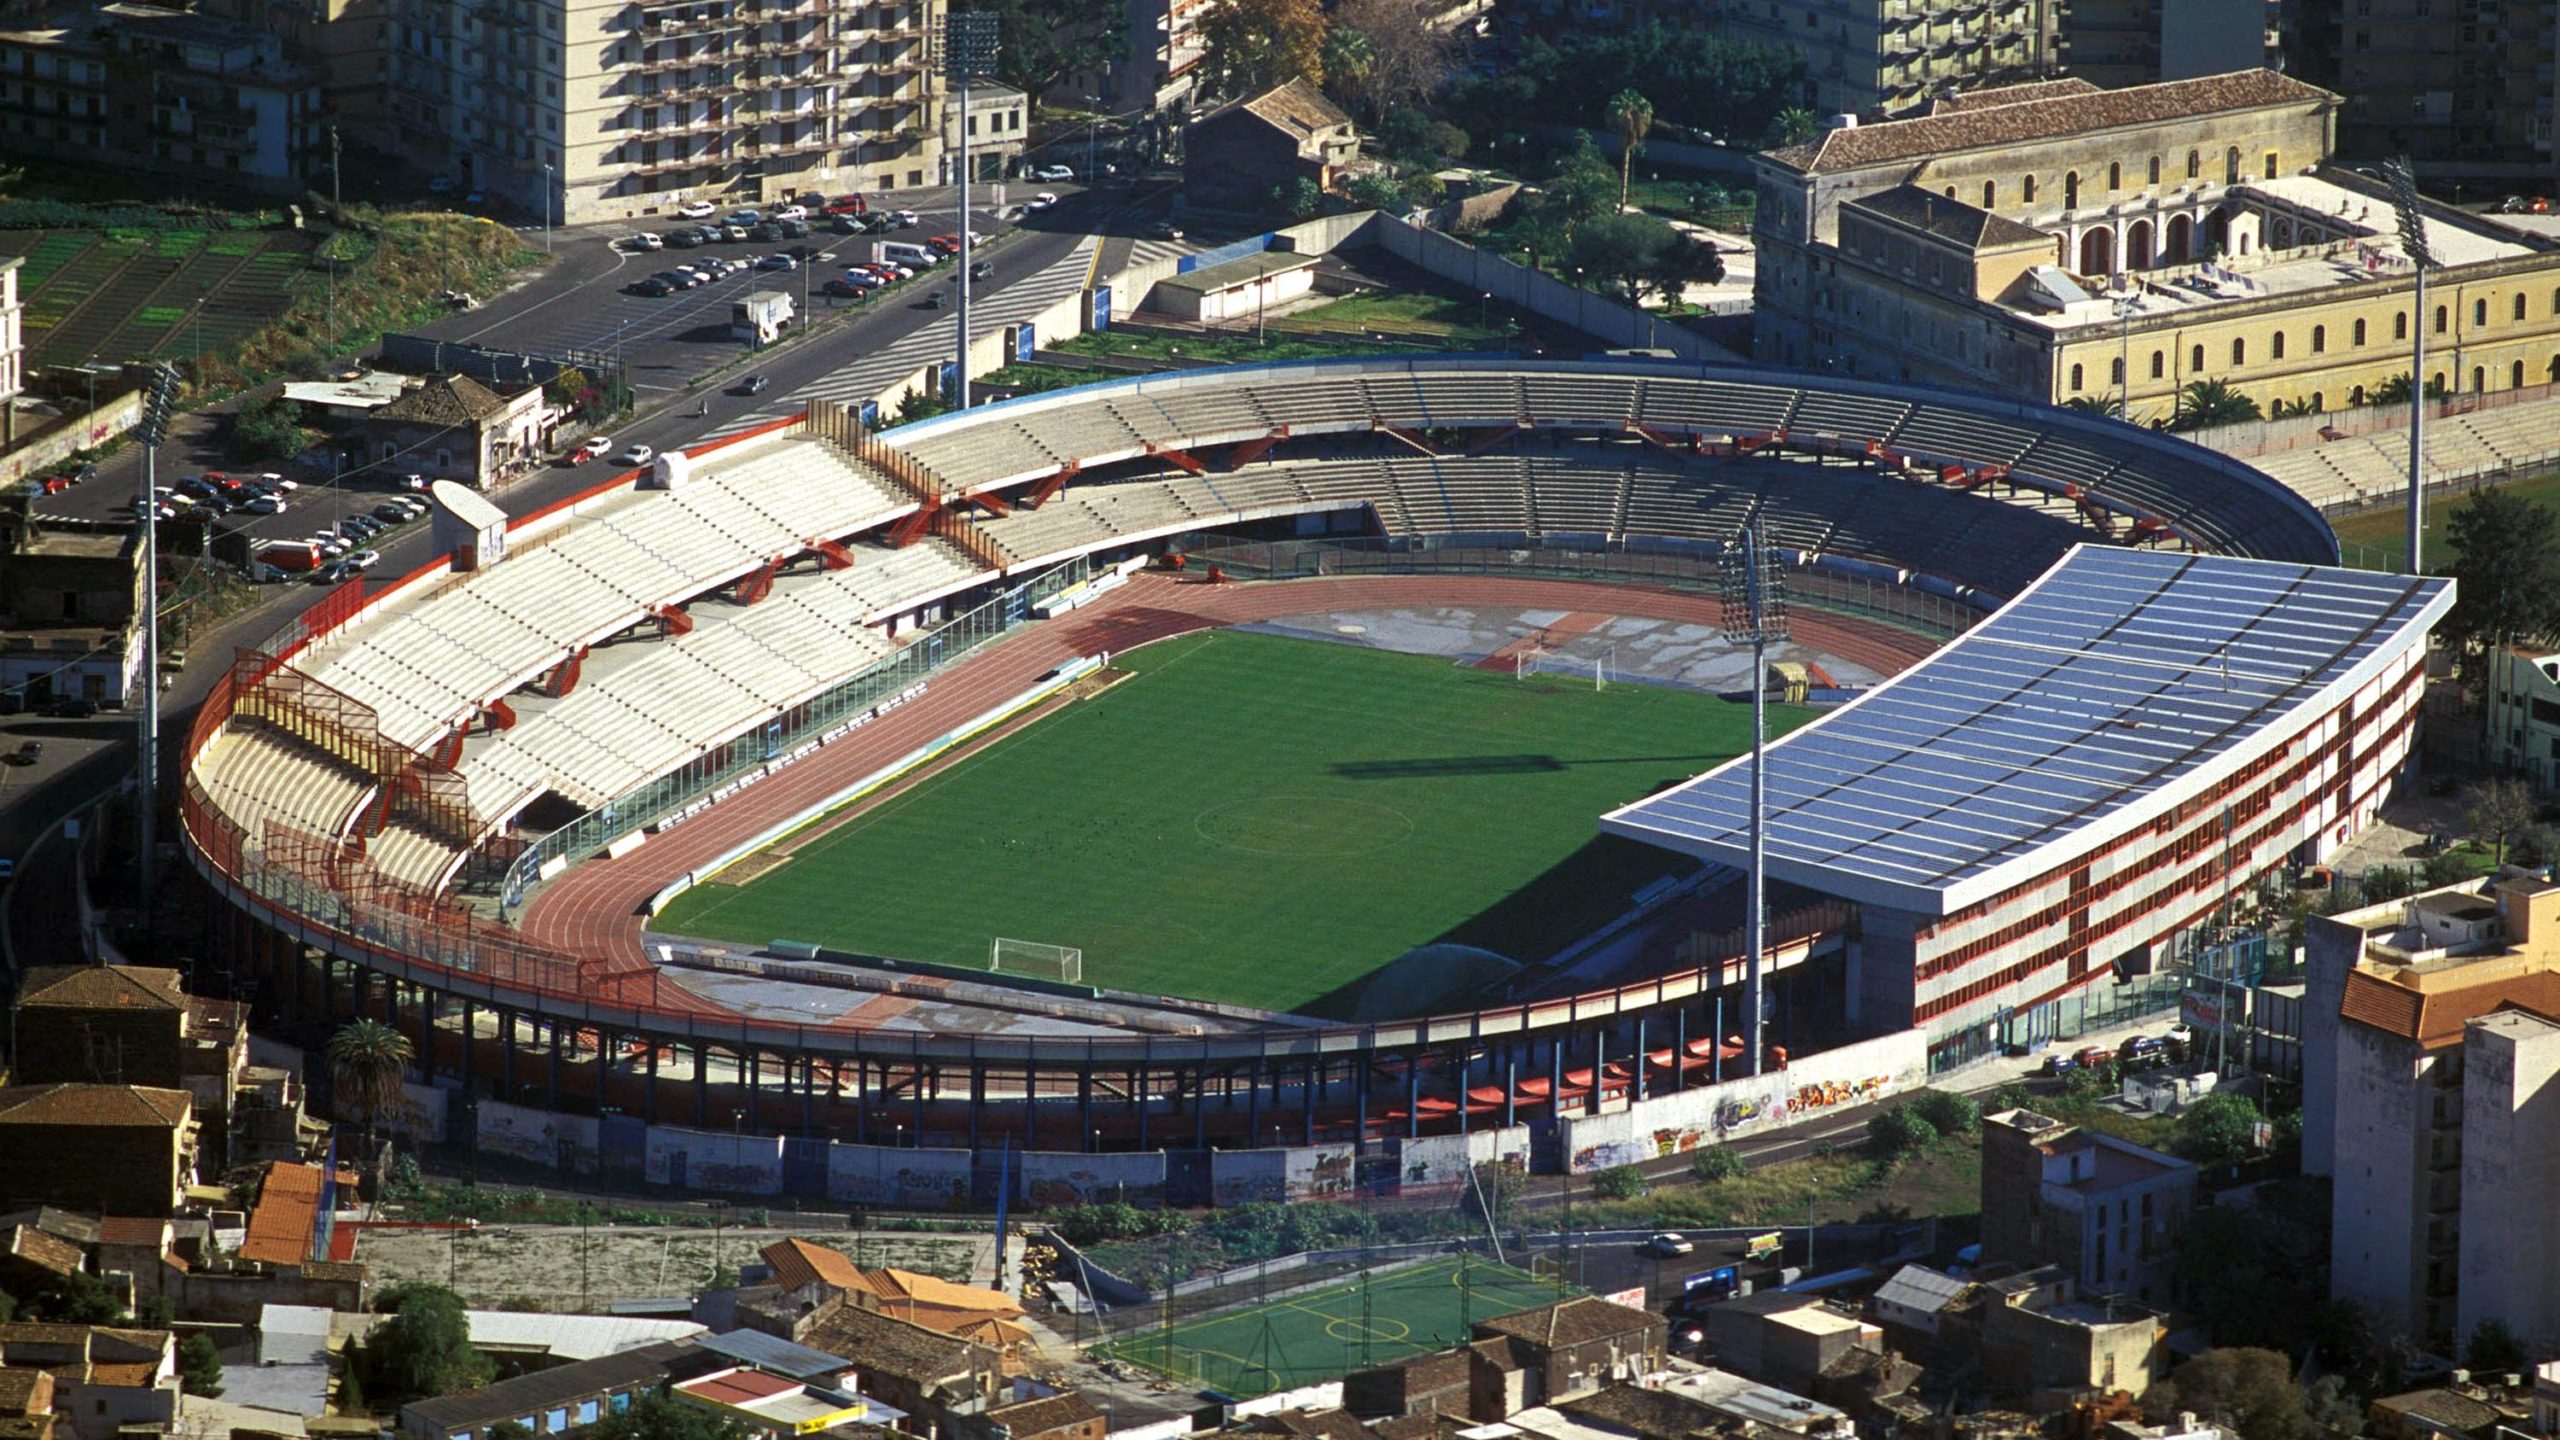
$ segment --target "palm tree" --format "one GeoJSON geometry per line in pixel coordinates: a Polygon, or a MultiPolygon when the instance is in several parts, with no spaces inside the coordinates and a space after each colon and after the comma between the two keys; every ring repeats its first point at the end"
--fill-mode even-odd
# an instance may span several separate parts
{"type": "Polygon", "coordinates": [[[1614,94],[1607,104],[1606,119],[1621,142],[1621,192],[1619,210],[1626,210],[1631,186],[1631,166],[1633,155],[1641,146],[1653,122],[1654,110],[1649,100],[1631,87],[1614,94]]]}
{"type": "Polygon", "coordinates": [[[2190,431],[2263,418],[2259,403],[2220,379],[2190,381],[2180,392],[2175,413],[2168,428],[2175,431],[2190,431]]]}
{"type": "Polygon", "coordinates": [[[1777,146],[1790,146],[1808,141],[1821,130],[1822,119],[1812,111],[1801,107],[1787,107],[1774,117],[1771,127],[1777,146]]]}
{"type": "Polygon", "coordinates": [[[358,1019],[338,1029],[327,1040],[324,1052],[337,1101],[353,1108],[362,1117],[367,1151],[372,1149],[374,1125],[381,1113],[402,1101],[404,1073],[414,1054],[408,1037],[389,1026],[370,1019],[358,1019]]]}
{"type": "Polygon", "coordinates": [[[2373,388],[2367,402],[2375,405],[2406,404],[2410,398],[2411,378],[2409,372],[2402,372],[2389,377],[2373,388]]]}
{"type": "Polygon", "coordinates": [[[2065,401],[2063,408],[2077,412],[2108,418],[2123,418],[2123,406],[2121,400],[2111,396],[2080,396],[2065,401]]]}

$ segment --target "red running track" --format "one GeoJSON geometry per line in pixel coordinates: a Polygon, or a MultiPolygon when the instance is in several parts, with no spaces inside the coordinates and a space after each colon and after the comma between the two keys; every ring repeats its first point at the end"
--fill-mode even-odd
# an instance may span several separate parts
{"type": "MultiPolygon", "coordinates": [[[[1716,597],[1585,582],[1464,576],[1334,577],[1216,585],[1150,572],[1082,610],[1026,627],[929,682],[927,694],[618,859],[596,858],[577,865],[539,892],[519,921],[526,939],[575,954],[644,962],[642,907],[658,890],[782,818],[810,807],[964,722],[1020,694],[1055,667],[1081,656],[1120,651],[1192,631],[1312,614],[1432,604],[1482,608],[1557,609],[1718,626],[1722,608],[1716,597]]],[[[1790,616],[1795,642],[1887,675],[1898,673],[1939,648],[1925,637],[1849,617],[1802,609],[1790,616]]],[[[721,1008],[691,996],[706,1011],[721,1008]]]]}

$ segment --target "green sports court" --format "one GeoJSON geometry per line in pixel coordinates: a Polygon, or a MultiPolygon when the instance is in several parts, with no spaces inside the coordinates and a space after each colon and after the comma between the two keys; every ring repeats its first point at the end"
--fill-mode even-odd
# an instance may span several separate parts
{"type": "Polygon", "coordinates": [[[1131,1334],[1092,1350],[1093,1356],[1114,1358],[1239,1399],[1340,1378],[1353,1371],[1447,1349],[1468,1339],[1473,1324],[1582,1292],[1508,1266],[1470,1257],[1447,1257],[1372,1273],[1334,1285],[1282,1296],[1131,1334]]]}

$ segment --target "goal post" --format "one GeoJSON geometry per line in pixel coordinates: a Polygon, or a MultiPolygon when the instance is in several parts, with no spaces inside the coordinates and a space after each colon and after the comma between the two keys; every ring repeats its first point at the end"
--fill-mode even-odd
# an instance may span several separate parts
{"type": "Polygon", "coordinates": [[[991,943],[989,970],[993,973],[1021,975],[1078,984],[1082,983],[1083,952],[1080,948],[997,936],[991,943]]]}
{"type": "Polygon", "coordinates": [[[1614,646],[1611,655],[1585,659],[1558,650],[1530,647],[1515,654],[1515,676],[1523,680],[1538,674],[1558,675],[1577,679],[1586,674],[1593,680],[1595,691],[1605,691],[1610,683],[1614,662],[1614,646]]]}

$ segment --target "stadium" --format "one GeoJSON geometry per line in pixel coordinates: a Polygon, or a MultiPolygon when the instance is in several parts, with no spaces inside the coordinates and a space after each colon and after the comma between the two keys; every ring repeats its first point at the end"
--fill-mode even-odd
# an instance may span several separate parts
{"type": "Polygon", "coordinates": [[[272,1025],[299,1032],[370,1014],[416,1041],[427,1131],[537,1163],[703,1188],[911,1205],[1115,1194],[1195,1204],[1453,1184],[1494,1155],[1576,1170],[1684,1149],[1903,1087],[1992,1044],[2049,1034],[2063,1005],[2154,970],[2237,890],[2285,863],[2321,860],[2371,817],[2411,747],[2427,630],[2451,602],[2450,583],[2343,570],[2319,513],[2253,469],[2165,436],[1987,396],[1636,358],[1556,363],[1492,357],[1308,362],[1151,376],[1019,399],[877,433],[834,407],[713,442],[512,521],[465,491],[438,493],[438,562],[377,590],[350,583],[236,663],[186,737],[182,815],[190,858],[230,905],[217,945],[272,1025]],[[1748,520],[1784,560],[1797,636],[1891,678],[1798,725],[1769,748],[1772,1038],[1764,1074],[1743,1063],[1733,870],[1748,836],[1730,701],[1557,680],[1549,685],[1242,633],[1284,617],[1432,603],[1566,610],[1714,627],[1724,546],[1748,520]],[[1241,877],[1224,922],[1109,923],[1115,908],[1241,877]],[[1676,963],[1611,960],[1628,925],[1688,927],[1676,963]],[[1353,739],[1484,719],[1440,754],[1353,739]]]}

